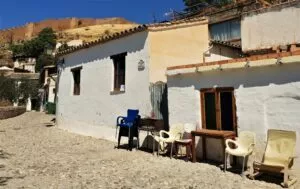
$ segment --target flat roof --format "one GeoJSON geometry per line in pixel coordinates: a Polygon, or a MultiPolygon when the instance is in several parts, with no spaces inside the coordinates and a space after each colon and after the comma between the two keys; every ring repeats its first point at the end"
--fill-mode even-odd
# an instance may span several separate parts
{"type": "Polygon", "coordinates": [[[202,63],[190,64],[176,66],[172,66],[167,68],[167,75],[177,75],[175,74],[185,73],[211,71],[218,69],[228,69],[257,66],[273,65],[280,62],[281,63],[291,63],[296,61],[300,61],[300,50],[290,52],[272,53],[260,55],[256,55],[244,58],[240,58],[225,60],[202,63]]]}

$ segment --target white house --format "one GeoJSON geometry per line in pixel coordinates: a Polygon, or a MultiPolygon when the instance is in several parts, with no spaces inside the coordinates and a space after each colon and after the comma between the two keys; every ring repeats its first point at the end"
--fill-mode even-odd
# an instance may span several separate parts
{"type": "MultiPolygon", "coordinates": [[[[239,58],[227,60],[213,61],[196,64],[186,64],[179,66],[169,67],[166,72],[167,76],[169,115],[169,119],[170,125],[180,122],[198,124],[200,128],[220,130],[231,130],[237,133],[246,130],[255,132],[257,136],[256,143],[256,160],[261,160],[262,155],[265,148],[267,133],[268,129],[278,129],[296,131],[298,138],[296,150],[296,156],[300,156],[300,141],[299,137],[300,131],[300,100],[300,52],[298,36],[296,30],[299,34],[299,27],[296,29],[293,24],[298,25],[296,21],[299,17],[292,17],[290,16],[300,12],[299,1],[297,5],[292,4],[270,7],[268,9],[251,12],[243,15],[241,26],[242,48],[244,52],[255,55],[244,58],[239,58]],[[274,22],[274,16],[283,22],[280,23],[274,22]],[[282,21],[292,19],[292,23],[282,21]],[[285,29],[290,27],[290,31],[285,29]],[[276,42],[274,44],[273,37],[276,42]]],[[[215,149],[207,151],[208,158],[212,160],[223,161],[223,148],[220,140],[212,139],[207,139],[207,149],[215,149]]],[[[296,159],[294,169],[296,174],[300,179],[300,160],[296,159]]],[[[203,149],[200,140],[197,146],[197,156],[201,158],[203,149]]]]}
{"type": "Polygon", "coordinates": [[[43,83],[44,95],[44,100],[45,104],[47,102],[55,103],[56,89],[57,71],[57,66],[55,65],[47,65],[49,66],[44,66],[42,71],[41,74],[41,82],[43,83]]]}
{"type": "MultiPolygon", "coordinates": [[[[216,122],[220,121],[221,125],[221,129],[239,132],[244,130],[253,131],[257,134],[257,143],[256,145],[258,160],[262,157],[262,152],[264,151],[267,133],[268,129],[296,130],[298,137],[300,132],[299,122],[300,124],[300,77],[299,73],[300,69],[300,51],[297,51],[289,56],[277,55],[270,58],[261,57],[259,60],[255,59],[233,60],[230,62],[211,62],[206,65],[200,64],[186,68],[171,68],[167,71],[168,77],[168,82],[169,118],[170,124],[179,122],[184,123],[198,123],[200,128],[217,129],[216,122]],[[209,116],[218,114],[215,110],[220,108],[221,116],[209,116]],[[202,107],[211,107],[206,109],[202,107]],[[218,97],[219,103],[216,102],[218,97]]],[[[223,160],[223,155],[220,141],[211,139],[207,147],[214,150],[207,150],[209,159],[220,161],[223,160]]],[[[295,168],[299,176],[300,162],[298,158],[295,163],[295,168]]],[[[299,136],[298,138],[297,145],[297,157],[300,154],[299,136]]],[[[199,144],[198,156],[202,155],[201,145],[199,144]]]]}
{"type": "Polygon", "coordinates": [[[115,126],[117,116],[125,115],[129,108],[139,109],[141,117],[147,117],[152,115],[153,107],[160,108],[161,104],[154,99],[150,89],[153,84],[158,83],[166,82],[165,69],[171,65],[180,65],[186,62],[201,60],[204,54],[198,52],[208,49],[209,43],[207,19],[203,18],[193,19],[145,26],[145,25],[140,26],[117,33],[111,36],[102,38],[94,42],[84,44],[77,47],[72,47],[59,53],[60,61],[58,69],[57,122],[59,127],[81,134],[113,140],[115,140],[115,126]]]}
{"type": "Polygon", "coordinates": [[[36,59],[35,58],[21,57],[17,57],[15,61],[14,62],[14,68],[17,69],[32,73],[36,73],[35,72],[36,59]]]}
{"type": "Polygon", "coordinates": [[[84,48],[74,53],[63,55],[63,65],[59,68],[59,76],[57,104],[57,121],[59,126],[72,132],[114,140],[115,124],[117,116],[126,114],[128,108],[139,109],[142,116],[149,115],[151,110],[149,86],[149,66],[148,43],[148,33],[145,26],[141,26],[121,34],[108,38],[103,39],[100,44],[100,41],[86,44],[90,48],[84,48]]]}

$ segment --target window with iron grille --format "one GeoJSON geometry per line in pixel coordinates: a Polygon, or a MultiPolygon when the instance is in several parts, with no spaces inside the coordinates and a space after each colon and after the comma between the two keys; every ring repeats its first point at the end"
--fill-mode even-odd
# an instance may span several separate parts
{"type": "Polygon", "coordinates": [[[73,76],[73,95],[80,95],[80,87],[81,75],[81,71],[82,67],[79,67],[71,69],[73,76]]]}
{"type": "Polygon", "coordinates": [[[124,91],[125,89],[125,81],[126,65],[125,67],[126,57],[127,53],[122,53],[117,55],[111,56],[112,61],[113,59],[114,71],[114,91],[124,91]]]}

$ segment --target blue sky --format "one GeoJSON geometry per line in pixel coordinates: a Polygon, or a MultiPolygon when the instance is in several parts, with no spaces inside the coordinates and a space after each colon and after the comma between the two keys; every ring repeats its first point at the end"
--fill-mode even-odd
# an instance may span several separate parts
{"type": "Polygon", "coordinates": [[[179,10],[183,9],[184,7],[182,0],[2,0],[0,10],[0,29],[23,25],[28,22],[35,22],[51,18],[78,17],[105,18],[103,17],[123,17],[129,20],[139,23],[148,23],[153,21],[153,15],[155,15],[157,19],[164,20],[164,13],[170,11],[170,9],[179,10]]]}

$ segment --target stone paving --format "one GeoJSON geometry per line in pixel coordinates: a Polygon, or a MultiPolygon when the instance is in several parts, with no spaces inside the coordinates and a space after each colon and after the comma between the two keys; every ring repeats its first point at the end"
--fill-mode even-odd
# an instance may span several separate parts
{"type": "Polygon", "coordinates": [[[26,113],[16,118],[0,121],[0,188],[83,188],[176,188],[203,188],[207,189],[248,188],[282,188],[278,185],[272,184],[261,181],[253,181],[230,172],[225,173],[215,166],[203,163],[192,163],[165,157],[158,157],[142,151],[128,151],[120,149],[114,149],[115,143],[94,138],[77,135],[61,130],[55,126],[51,125],[51,116],[41,113],[34,112],[30,113],[26,113]]]}

